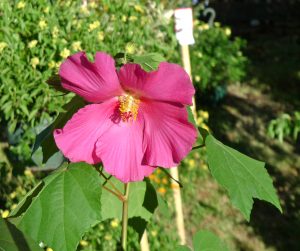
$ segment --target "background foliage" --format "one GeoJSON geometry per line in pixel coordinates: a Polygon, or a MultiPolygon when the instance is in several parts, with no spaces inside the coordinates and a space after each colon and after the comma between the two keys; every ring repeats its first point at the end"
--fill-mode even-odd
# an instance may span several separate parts
{"type": "MultiPolygon", "coordinates": [[[[4,1],[0,3],[1,11],[0,29],[5,32],[0,33],[0,62],[1,76],[0,97],[2,126],[10,128],[10,142],[15,145],[14,151],[19,159],[28,160],[33,139],[36,133],[40,131],[54,118],[71,96],[59,96],[45,84],[45,80],[57,70],[60,63],[67,55],[82,49],[88,51],[90,58],[96,50],[103,50],[113,54],[123,50],[129,53],[159,52],[168,60],[179,63],[180,59],[174,34],[172,21],[168,20],[165,7],[159,3],[134,1],[102,1],[96,5],[92,3],[83,8],[80,1],[50,1],[44,1],[4,1]]],[[[233,250],[239,250],[242,242],[239,231],[234,232],[230,230],[244,226],[244,220],[239,213],[231,208],[222,188],[218,188],[211,178],[202,151],[189,156],[182,165],[181,179],[184,184],[183,194],[186,205],[185,209],[190,221],[188,227],[189,235],[199,228],[199,224],[212,230],[224,238],[233,250]],[[222,218],[222,224],[216,224],[215,218],[222,218]],[[189,199],[197,195],[193,202],[189,199]]],[[[245,43],[241,40],[231,37],[231,30],[217,23],[212,28],[199,21],[196,25],[195,35],[197,42],[191,51],[194,82],[200,91],[211,90],[238,81],[243,77],[246,60],[241,51],[245,43]]],[[[1,166],[1,198],[2,216],[7,216],[9,211],[15,209],[17,202],[44,176],[26,169],[14,174],[8,164],[4,162],[1,166]]],[[[119,240],[120,224],[119,219],[109,219],[97,225],[83,237],[78,249],[91,250],[111,250],[119,240]]],[[[178,242],[175,228],[169,224],[174,218],[174,210],[170,207],[168,217],[160,211],[149,225],[149,239],[152,250],[160,250],[162,243],[174,250],[178,242]]],[[[172,203],[172,187],[167,177],[158,171],[149,178],[155,185],[156,191],[172,203]]],[[[202,126],[207,126],[208,112],[202,111],[197,122],[202,126]]],[[[268,250],[260,240],[253,237],[257,246],[244,250],[254,250],[258,246],[262,250],[268,250]]],[[[253,236],[253,229],[249,227],[242,233],[249,238],[253,236]]],[[[133,250],[138,249],[139,243],[135,241],[129,243],[133,250]]],[[[130,233],[132,239],[136,239],[136,234],[132,229],[130,233]]]]}

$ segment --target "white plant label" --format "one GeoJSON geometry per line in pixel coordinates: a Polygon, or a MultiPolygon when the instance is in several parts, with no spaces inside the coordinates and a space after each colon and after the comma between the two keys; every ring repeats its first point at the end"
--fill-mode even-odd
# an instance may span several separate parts
{"type": "Polygon", "coordinates": [[[195,41],[193,35],[193,16],[192,9],[190,8],[177,8],[179,9],[175,9],[174,13],[175,21],[175,27],[176,37],[179,42],[180,45],[190,45],[195,43],[195,41]]]}

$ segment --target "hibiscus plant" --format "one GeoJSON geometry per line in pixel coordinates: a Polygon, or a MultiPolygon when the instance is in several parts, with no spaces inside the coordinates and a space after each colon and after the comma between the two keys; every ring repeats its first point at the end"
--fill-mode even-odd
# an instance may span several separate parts
{"type": "MultiPolygon", "coordinates": [[[[103,52],[97,52],[93,61],[89,60],[84,52],[79,52],[68,57],[60,66],[59,75],[53,77],[47,82],[65,95],[73,95],[72,100],[66,104],[55,121],[37,136],[33,151],[42,150],[44,163],[51,163],[56,169],[33,188],[10,214],[8,218],[0,222],[1,235],[0,248],[8,249],[19,242],[29,250],[38,250],[42,247],[50,247],[56,251],[75,251],[84,233],[96,224],[108,219],[116,218],[122,220],[122,229],[119,250],[127,250],[127,229],[129,223],[141,236],[156,209],[167,205],[155,190],[147,177],[158,168],[168,173],[167,168],[176,168],[190,151],[196,151],[206,146],[207,158],[210,172],[219,184],[227,190],[232,203],[249,221],[254,198],[269,202],[281,211],[281,207],[270,177],[264,167],[264,163],[253,159],[223,144],[203,128],[198,128],[194,122],[190,106],[195,92],[193,85],[187,73],[179,65],[167,62],[159,55],[152,53],[141,56],[128,55],[120,53],[113,57],[103,52]]],[[[193,238],[194,250],[227,250],[223,243],[208,231],[199,231],[193,238]]],[[[178,246],[178,250],[189,250],[188,246],[178,246]]]]}

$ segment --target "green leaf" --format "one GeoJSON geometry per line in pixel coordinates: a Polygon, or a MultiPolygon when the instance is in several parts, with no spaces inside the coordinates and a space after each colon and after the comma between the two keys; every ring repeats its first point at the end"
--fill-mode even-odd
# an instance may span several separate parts
{"type": "Polygon", "coordinates": [[[197,251],[228,251],[228,249],[224,243],[214,234],[209,231],[204,230],[198,232],[194,235],[193,240],[194,250],[197,251]]]}
{"type": "Polygon", "coordinates": [[[140,64],[143,69],[148,72],[156,70],[161,62],[165,61],[164,57],[157,53],[150,53],[148,54],[143,55],[139,55],[131,56],[131,59],[132,57],[134,63],[140,64]]]}
{"type": "Polygon", "coordinates": [[[223,144],[211,135],[207,135],[205,142],[207,148],[208,162],[210,170],[213,176],[219,184],[228,190],[231,201],[242,213],[249,222],[250,218],[250,215],[253,204],[253,198],[264,200],[269,202],[279,209],[282,212],[278,197],[272,183],[272,180],[264,167],[264,163],[251,158],[223,144]]]}
{"type": "MultiPolygon", "coordinates": [[[[228,249],[224,243],[214,234],[209,231],[204,230],[196,233],[193,238],[193,250],[196,251],[228,251],[228,249]]],[[[186,246],[178,246],[175,251],[191,251],[191,249],[186,246]]]]}
{"type": "Polygon", "coordinates": [[[35,198],[39,193],[43,187],[44,186],[44,182],[42,181],[40,181],[31,191],[26,194],[24,198],[20,201],[16,208],[13,209],[9,215],[9,217],[17,217],[19,216],[26,211],[32,202],[33,198],[35,198]]]}
{"type": "MultiPolygon", "coordinates": [[[[40,133],[37,136],[33,147],[32,154],[33,154],[40,148],[42,149],[43,157],[43,163],[47,162],[49,158],[59,151],[56,145],[54,140],[53,133],[54,129],[58,128],[62,128],[66,123],[73,115],[75,113],[79,110],[78,109],[82,108],[85,104],[84,100],[80,97],[79,96],[75,96],[72,100],[63,107],[65,111],[59,114],[55,121],[40,133]]],[[[60,160],[60,158],[57,159],[60,160]]]]}
{"type": "Polygon", "coordinates": [[[89,228],[101,221],[101,180],[98,174],[91,165],[83,163],[75,163],[65,167],[61,168],[43,180],[44,185],[40,192],[34,199],[29,207],[17,222],[17,227],[29,235],[38,243],[42,242],[55,250],[66,251],[71,251],[75,250],[82,236],[89,228]]]}
{"type": "MultiPolygon", "coordinates": [[[[130,183],[129,195],[128,212],[128,218],[140,217],[148,222],[155,210],[158,205],[157,195],[155,190],[151,184],[147,179],[146,181],[130,183]]],[[[122,218],[122,203],[117,197],[113,195],[107,190],[103,189],[102,192],[101,202],[102,206],[102,220],[114,218],[121,220],[122,218]]],[[[111,176],[110,180],[119,190],[123,192],[124,188],[124,184],[111,176]]],[[[107,183],[104,185],[111,189],[111,186],[107,183]]]]}
{"type": "Polygon", "coordinates": [[[191,251],[191,249],[189,247],[180,245],[180,247],[179,245],[176,249],[176,251],[191,251]]]}
{"type": "MultiPolygon", "coordinates": [[[[196,123],[194,115],[191,107],[189,106],[186,107],[188,114],[188,121],[193,124],[196,129],[197,127],[197,123],[196,123]]],[[[203,138],[200,132],[198,130],[197,137],[197,143],[199,144],[203,144],[204,142],[203,143],[203,138]]]]}
{"type": "Polygon", "coordinates": [[[11,223],[6,219],[4,219],[0,218],[0,250],[3,251],[21,251],[19,250],[26,251],[41,251],[44,249],[42,249],[29,237],[23,233],[18,229],[11,223]]]}

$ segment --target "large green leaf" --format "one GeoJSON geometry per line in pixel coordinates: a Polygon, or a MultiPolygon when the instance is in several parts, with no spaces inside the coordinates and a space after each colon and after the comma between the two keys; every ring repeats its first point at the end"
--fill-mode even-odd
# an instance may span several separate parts
{"type": "Polygon", "coordinates": [[[164,57],[157,53],[150,53],[143,55],[139,55],[131,56],[131,59],[132,57],[134,63],[140,64],[143,69],[148,72],[156,70],[161,62],[165,61],[164,57]]]}
{"type": "Polygon", "coordinates": [[[241,211],[248,221],[250,220],[250,216],[253,203],[253,198],[255,198],[267,201],[271,203],[281,211],[282,211],[276,192],[273,186],[272,180],[264,167],[264,163],[251,158],[223,144],[211,135],[207,135],[205,142],[207,148],[208,162],[210,170],[213,176],[221,186],[225,187],[228,190],[230,198],[234,206],[241,210],[241,211]]]}
{"type": "MultiPolygon", "coordinates": [[[[75,96],[72,100],[63,107],[65,112],[61,112],[54,122],[45,129],[40,133],[37,136],[33,147],[32,154],[34,154],[40,147],[42,150],[43,157],[42,159],[42,163],[46,163],[50,158],[52,156],[58,152],[59,152],[54,140],[53,133],[54,129],[58,128],[62,128],[66,123],[73,115],[75,113],[82,107],[86,104],[85,103],[84,100],[80,97],[79,96],[75,96]]],[[[58,161],[62,160],[58,157],[58,161]]]]}
{"type": "MultiPolygon", "coordinates": [[[[155,190],[149,181],[148,181],[130,183],[129,195],[128,212],[128,218],[140,217],[148,222],[155,210],[158,205],[157,195],[155,190]]],[[[103,189],[102,192],[101,202],[102,206],[102,219],[118,218],[120,221],[122,218],[122,203],[117,197],[113,195],[107,190],[103,189]]],[[[111,176],[110,180],[120,191],[124,191],[124,184],[111,176]]],[[[104,186],[111,188],[107,182],[104,186]]]]}
{"type": "Polygon", "coordinates": [[[101,221],[101,180],[98,174],[91,165],[83,163],[75,163],[65,167],[61,168],[49,176],[44,179],[44,185],[40,192],[33,200],[29,207],[16,223],[18,228],[29,235],[38,243],[42,242],[49,246],[55,250],[63,251],[67,250],[71,251],[75,250],[83,234],[92,226],[101,221]]]}
{"type": "Polygon", "coordinates": [[[6,219],[4,219],[0,218],[0,250],[3,251],[42,251],[42,249],[29,237],[23,233],[18,229],[11,223],[6,219]]]}

